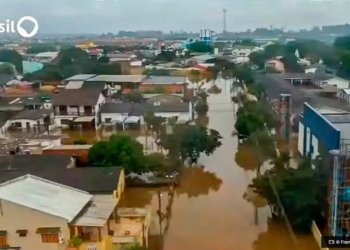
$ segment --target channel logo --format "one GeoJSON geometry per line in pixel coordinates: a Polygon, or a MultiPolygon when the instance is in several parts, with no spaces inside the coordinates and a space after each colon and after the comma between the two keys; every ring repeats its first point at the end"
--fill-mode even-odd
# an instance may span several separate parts
{"type": "Polygon", "coordinates": [[[34,17],[30,16],[23,16],[25,17],[21,17],[18,21],[11,20],[7,20],[4,22],[0,22],[0,34],[2,33],[17,34],[24,38],[29,38],[34,37],[37,33],[39,29],[39,25],[37,20],[34,17]],[[31,29],[31,31],[24,27],[25,24],[32,24],[33,26],[31,29]]]}

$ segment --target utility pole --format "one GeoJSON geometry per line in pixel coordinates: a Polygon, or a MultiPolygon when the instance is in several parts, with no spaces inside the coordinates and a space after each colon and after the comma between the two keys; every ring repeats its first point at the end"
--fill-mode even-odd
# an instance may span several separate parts
{"type": "Polygon", "coordinates": [[[225,9],[223,9],[223,34],[226,34],[227,30],[226,32],[226,16],[227,10],[225,9]]]}

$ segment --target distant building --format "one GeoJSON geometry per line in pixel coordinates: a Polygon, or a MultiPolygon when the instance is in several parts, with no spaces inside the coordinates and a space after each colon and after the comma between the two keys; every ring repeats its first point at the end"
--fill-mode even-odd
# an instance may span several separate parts
{"type": "Polygon", "coordinates": [[[270,60],[266,62],[265,63],[265,69],[266,71],[275,72],[283,73],[285,72],[285,68],[284,63],[279,60],[275,59],[274,60],[270,60]]]}
{"type": "Polygon", "coordinates": [[[50,63],[58,57],[59,53],[60,52],[41,52],[43,53],[39,53],[32,57],[32,60],[45,64],[48,63],[50,63]]]}
{"type": "Polygon", "coordinates": [[[350,112],[334,109],[327,107],[314,108],[305,102],[303,112],[300,116],[298,138],[298,150],[301,155],[314,159],[322,152],[327,152],[331,150],[335,150],[340,148],[341,140],[350,140],[350,112]]]}

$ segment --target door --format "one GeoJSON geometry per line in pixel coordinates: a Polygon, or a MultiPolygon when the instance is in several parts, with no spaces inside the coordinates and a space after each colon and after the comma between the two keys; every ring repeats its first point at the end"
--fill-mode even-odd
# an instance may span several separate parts
{"type": "Polygon", "coordinates": [[[26,129],[29,130],[30,130],[30,122],[26,122],[26,129]]]}

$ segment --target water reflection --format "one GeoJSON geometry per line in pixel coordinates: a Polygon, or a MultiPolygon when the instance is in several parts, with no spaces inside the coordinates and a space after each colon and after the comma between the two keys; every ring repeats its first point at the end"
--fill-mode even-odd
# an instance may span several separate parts
{"type": "Polygon", "coordinates": [[[204,166],[197,165],[190,167],[186,168],[183,170],[179,188],[175,189],[177,194],[185,194],[189,197],[197,197],[201,195],[208,195],[210,191],[218,191],[223,181],[217,177],[216,174],[206,171],[204,166]]]}
{"type": "Polygon", "coordinates": [[[293,250],[297,249],[300,250],[304,250],[317,249],[317,245],[315,241],[310,240],[309,236],[298,235],[296,243],[294,242],[286,227],[283,223],[279,223],[269,218],[267,221],[267,227],[268,225],[267,231],[259,234],[257,240],[253,244],[254,250],[293,250]],[[278,235],[278,237],[275,236],[278,235]]]}
{"type": "Polygon", "coordinates": [[[251,145],[250,145],[246,143],[241,143],[243,144],[239,144],[235,155],[235,161],[237,164],[239,166],[245,170],[251,170],[249,171],[257,170],[259,166],[259,162],[258,158],[254,152],[254,150],[251,145]]]}

